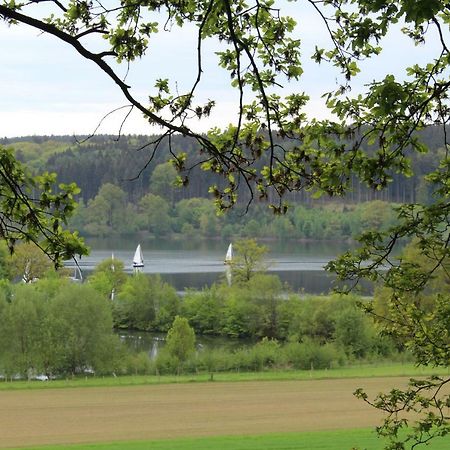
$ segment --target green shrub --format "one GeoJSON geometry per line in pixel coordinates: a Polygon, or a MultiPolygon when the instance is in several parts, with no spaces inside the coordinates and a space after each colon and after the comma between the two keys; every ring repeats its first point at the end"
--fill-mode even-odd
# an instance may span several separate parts
{"type": "Polygon", "coordinates": [[[235,355],[229,351],[224,349],[207,349],[196,354],[195,362],[196,370],[202,372],[223,372],[230,371],[236,369],[236,362],[235,355]]]}
{"type": "Polygon", "coordinates": [[[148,353],[144,352],[140,352],[140,353],[129,355],[127,359],[127,373],[137,375],[146,375],[150,374],[155,371],[154,363],[150,359],[148,353]]]}
{"type": "Polygon", "coordinates": [[[313,369],[323,369],[337,367],[346,363],[346,357],[344,352],[333,344],[320,345],[312,340],[306,340],[302,343],[294,342],[286,344],[282,349],[286,364],[296,369],[304,370],[313,369]]]}
{"type": "Polygon", "coordinates": [[[179,373],[180,369],[180,365],[179,360],[168,352],[162,349],[158,354],[154,361],[154,369],[156,374],[161,375],[170,374],[174,374],[179,373]]]}

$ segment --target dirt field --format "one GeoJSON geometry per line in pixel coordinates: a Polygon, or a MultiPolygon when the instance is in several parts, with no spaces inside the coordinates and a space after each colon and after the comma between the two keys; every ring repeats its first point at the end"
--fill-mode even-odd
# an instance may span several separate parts
{"type": "Polygon", "coordinates": [[[373,426],[378,423],[380,416],[371,408],[351,395],[357,387],[365,387],[369,392],[376,393],[406,383],[404,378],[380,378],[376,379],[359,379],[304,381],[209,383],[103,388],[63,389],[0,392],[0,448],[30,445],[152,439],[191,436],[246,434],[259,434],[273,432],[292,432],[373,426]]]}

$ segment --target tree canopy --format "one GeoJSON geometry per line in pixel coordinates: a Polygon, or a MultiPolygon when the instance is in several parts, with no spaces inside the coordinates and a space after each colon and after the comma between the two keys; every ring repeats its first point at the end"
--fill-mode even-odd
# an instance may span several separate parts
{"type": "MultiPolygon", "coordinates": [[[[236,202],[238,190],[244,186],[251,192],[250,198],[269,199],[275,212],[285,212],[283,196],[286,192],[308,189],[318,195],[343,195],[350,189],[353,176],[377,191],[385,188],[395,174],[410,175],[412,154],[428,151],[416,132],[432,124],[443,127],[442,152],[437,168],[425,175],[424,182],[435,196],[431,204],[409,204],[398,207],[398,223],[387,231],[367,232],[361,238],[361,250],[344,256],[329,266],[342,277],[357,283],[361,277],[384,282],[390,290],[389,305],[401,314],[395,317],[394,328],[415,352],[419,363],[448,366],[449,348],[448,293],[440,292],[432,318],[413,300],[428,287],[439,268],[447,275],[449,233],[449,163],[446,125],[449,119],[449,39],[450,5],[445,0],[307,0],[307,4],[317,13],[329,38],[330,48],[317,47],[311,56],[316,63],[333,65],[341,74],[335,89],[325,94],[326,104],[335,119],[323,120],[311,119],[303,112],[309,95],[301,91],[283,95],[282,85],[302,76],[301,44],[294,34],[295,20],[284,16],[273,0],[122,1],[115,3],[55,0],[44,3],[37,0],[22,3],[14,0],[0,0],[0,17],[11,25],[24,24],[54,36],[91,61],[117,84],[132,109],[138,109],[152,124],[162,127],[163,135],[148,142],[149,160],[157,153],[161,139],[181,134],[193,138],[197,143],[199,158],[189,161],[184,153],[170,151],[182,185],[189,182],[190,169],[196,165],[217,175],[217,182],[209,188],[221,210],[231,207],[236,202]],[[128,64],[152,51],[152,38],[159,30],[192,27],[197,35],[196,64],[197,76],[189,89],[179,93],[176,81],[155,77],[154,86],[145,103],[133,96],[130,86],[117,74],[113,60],[128,64]],[[191,122],[209,115],[218,98],[199,103],[196,95],[202,80],[205,43],[208,39],[220,42],[219,65],[228,73],[239,98],[238,119],[225,130],[215,129],[206,134],[195,132],[191,122]],[[351,89],[363,61],[380,53],[388,35],[396,27],[416,45],[436,42],[426,61],[406,67],[401,77],[390,74],[368,83],[364,93],[352,94],[351,89]],[[427,265],[399,260],[394,251],[401,240],[414,239],[428,261],[427,265]],[[102,36],[104,47],[99,51],[96,36],[102,36]],[[439,342],[436,346],[433,330],[439,330],[439,342]]],[[[27,176],[10,153],[2,150],[0,161],[1,191],[0,231],[12,248],[17,237],[37,241],[44,235],[43,248],[57,260],[83,250],[80,242],[59,227],[71,211],[74,186],[62,186],[57,194],[49,187],[55,180],[49,175],[34,179],[27,176]],[[35,200],[31,186],[37,186],[41,196],[35,200]]],[[[444,378],[414,384],[408,392],[394,391],[375,404],[391,413],[383,431],[393,436],[392,448],[404,448],[399,430],[407,423],[397,414],[406,409],[422,412],[423,416],[407,438],[413,442],[427,442],[433,435],[447,433],[445,407],[450,399],[435,396],[450,379],[444,378]],[[427,401],[424,392],[432,392],[427,401]]]]}
{"type": "MultiPolygon", "coordinates": [[[[245,184],[256,196],[282,196],[286,191],[312,189],[319,194],[342,195],[348,189],[351,175],[355,175],[376,189],[385,187],[395,171],[408,175],[410,169],[409,156],[413,151],[426,151],[413,132],[431,123],[445,123],[447,114],[445,100],[448,84],[444,78],[447,65],[446,24],[448,9],[446,2],[437,0],[431,2],[344,0],[307,1],[311,8],[316,11],[332,44],[330,49],[317,48],[312,56],[318,64],[330,63],[341,72],[342,77],[334,91],[326,93],[328,106],[337,120],[310,120],[303,111],[309,97],[304,91],[282,97],[280,90],[289,80],[298,80],[304,71],[300,56],[301,44],[294,33],[295,21],[284,15],[274,1],[209,1],[168,1],[122,2],[108,6],[96,1],[47,2],[46,8],[35,7],[38,2],[3,2],[0,6],[0,16],[10,24],[26,24],[58,38],[93,63],[117,84],[132,108],[141,111],[151,124],[162,126],[164,137],[180,134],[194,138],[202,155],[201,161],[187,161],[183,152],[172,155],[175,165],[181,172],[180,182],[188,182],[189,168],[195,163],[219,175],[221,179],[209,189],[216,196],[220,209],[234,204],[239,186],[245,184]],[[131,87],[116,73],[114,61],[130,63],[152,52],[152,38],[158,31],[191,26],[197,35],[197,78],[187,92],[177,92],[176,80],[156,78],[147,103],[141,102],[131,92],[131,87]],[[416,44],[438,38],[442,45],[426,64],[405,68],[404,80],[397,80],[393,74],[369,83],[365,95],[350,96],[349,92],[362,60],[380,54],[383,40],[398,22],[404,23],[403,32],[416,44]],[[218,100],[212,99],[205,104],[196,103],[196,95],[202,81],[205,41],[220,41],[219,64],[230,75],[231,85],[239,91],[239,115],[237,121],[226,130],[213,129],[206,135],[194,132],[191,119],[201,119],[209,114],[218,100]],[[92,36],[104,36],[102,51],[97,50],[99,42],[92,36]],[[263,157],[263,164],[256,164],[263,157]]],[[[149,141],[150,158],[158,151],[159,136],[153,143],[149,141]]]]}

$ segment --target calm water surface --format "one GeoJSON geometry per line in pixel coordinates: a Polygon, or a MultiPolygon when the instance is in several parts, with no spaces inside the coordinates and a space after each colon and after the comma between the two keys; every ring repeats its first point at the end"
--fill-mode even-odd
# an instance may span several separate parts
{"type": "MultiPolygon", "coordinates": [[[[162,333],[158,333],[127,330],[117,330],[116,333],[131,352],[147,352],[153,360],[165,345],[166,335],[162,333]]],[[[243,347],[254,345],[257,340],[216,336],[202,336],[196,336],[196,347],[197,351],[216,349],[225,349],[231,351],[239,349],[243,347]]]]}
{"type": "MultiPolygon", "coordinates": [[[[151,274],[161,274],[162,278],[171,284],[180,292],[188,288],[200,289],[224,278],[224,258],[229,242],[209,240],[173,240],[155,239],[138,241],[138,238],[131,237],[126,239],[122,238],[114,239],[86,239],[87,244],[91,247],[91,254],[81,259],[79,263],[84,273],[89,274],[98,263],[114,254],[114,257],[123,261],[127,272],[132,274],[132,260],[136,246],[140,243],[142,248],[145,262],[144,273],[151,274]]],[[[324,266],[336,256],[350,248],[350,244],[342,242],[315,242],[271,241],[264,243],[269,249],[267,256],[268,270],[272,273],[277,274],[283,282],[288,284],[293,291],[299,291],[316,294],[328,292],[332,287],[333,277],[324,271],[324,266]]]]}

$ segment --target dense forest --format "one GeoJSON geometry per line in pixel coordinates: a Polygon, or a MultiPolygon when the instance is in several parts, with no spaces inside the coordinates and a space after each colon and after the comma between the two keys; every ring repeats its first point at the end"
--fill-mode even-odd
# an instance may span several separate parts
{"type": "Polygon", "coordinates": [[[394,174],[386,190],[376,191],[355,182],[352,191],[343,198],[332,199],[326,198],[315,199],[309,192],[303,191],[286,195],[292,207],[284,217],[275,217],[264,202],[256,201],[250,211],[245,211],[250,193],[242,188],[237,207],[223,216],[217,216],[213,200],[208,192],[208,187],[216,182],[212,173],[195,166],[189,174],[189,183],[182,187],[176,187],[177,171],[168,161],[172,154],[184,152],[192,157],[197,151],[194,141],[181,136],[160,140],[158,136],[121,136],[119,140],[113,136],[103,135],[77,140],[70,136],[42,136],[2,139],[0,143],[12,147],[17,158],[23,162],[35,173],[46,171],[57,173],[59,182],[67,183],[75,181],[80,188],[79,206],[71,225],[85,235],[98,236],[139,232],[148,233],[157,237],[178,234],[189,236],[228,238],[232,236],[268,238],[323,239],[348,239],[368,228],[384,228],[392,224],[394,216],[391,206],[407,202],[429,202],[431,189],[422,175],[431,171],[442,149],[438,147],[442,130],[430,127],[420,133],[430,151],[414,156],[410,178],[394,174]]]}
{"type": "MultiPolygon", "coordinates": [[[[128,201],[135,203],[147,193],[159,194],[160,188],[153,186],[161,182],[161,174],[158,174],[158,167],[165,163],[172,157],[171,153],[185,152],[193,161],[200,161],[197,144],[191,139],[181,136],[174,136],[160,141],[158,136],[123,136],[99,135],[88,138],[82,137],[76,139],[72,136],[35,136],[0,139],[0,144],[15,148],[16,157],[37,172],[44,170],[57,173],[60,181],[66,183],[75,181],[82,191],[81,196],[85,203],[94,198],[105,183],[110,183],[120,187],[126,194],[128,201]]],[[[375,200],[381,200],[396,203],[427,201],[428,197],[428,190],[423,180],[423,175],[429,173],[439,159],[438,155],[443,151],[441,147],[443,128],[429,127],[420,132],[421,139],[428,149],[427,153],[412,156],[412,174],[409,178],[392,173],[392,181],[384,191],[374,191],[355,182],[353,189],[345,198],[345,202],[351,203],[375,200]]],[[[171,193],[173,202],[194,197],[209,197],[208,188],[213,182],[214,175],[209,171],[202,171],[198,166],[190,171],[189,182],[183,189],[174,189],[171,193]]],[[[288,193],[288,198],[292,203],[312,204],[320,201],[312,199],[308,192],[288,193]]],[[[242,188],[240,203],[245,204],[248,200],[248,192],[242,188]]],[[[325,198],[319,202],[331,201],[325,198]]]]}

